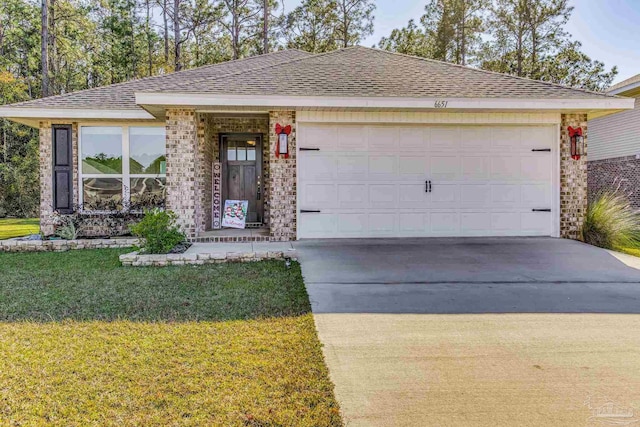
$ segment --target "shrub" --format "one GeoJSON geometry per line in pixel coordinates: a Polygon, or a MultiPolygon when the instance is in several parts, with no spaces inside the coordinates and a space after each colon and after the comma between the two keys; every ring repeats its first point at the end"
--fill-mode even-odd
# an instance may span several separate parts
{"type": "Polygon", "coordinates": [[[55,227],[55,234],[63,239],[69,240],[73,240],[77,239],[80,233],[80,229],[76,226],[76,222],[74,221],[73,217],[68,216],[66,217],[60,217],[59,222],[55,227]]]}
{"type": "Polygon", "coordinates": [[[131,231],[135,236],[145,239],[141,248],[145,253],[156,254],[168,253],[173,248],[180,243],[185,242],[185,236],[179,229],[175,223],[177,216],[174,212],[154,208],[146,211],[142,220],[137,224],[130,226],[131,231]]]}
{"type": "Polygon", "coordinates": [[[632,209],[626,197],[616,192],[604,192],[591,202],[588,207],[582,232],[584,241],[595,246],[611,249],[616,249],[639,246],[640,242],[640,213],[632,209]]]}

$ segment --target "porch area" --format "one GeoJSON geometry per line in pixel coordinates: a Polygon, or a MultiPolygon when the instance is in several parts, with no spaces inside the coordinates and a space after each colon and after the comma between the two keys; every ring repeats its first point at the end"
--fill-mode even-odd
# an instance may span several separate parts
{"type": "Polygon", "coordinates": [[[266,111],[262,113],[232,113],[197,111],[193,109],[166,109],[167,158],[167,207],[178,215],[178,223],[191,242],[206,243],[229,243],[283,241],[296,240],[296,197],[295,111],[266,111]],[[248,200],[248,207],[245,217],[248,228],[242,229],[221,228],[225,200],[248,200]],[[289,156],[276,156],[275,149],[277,141],[276,124],[292,126],[293,130],[289,138],[289,156]]]}

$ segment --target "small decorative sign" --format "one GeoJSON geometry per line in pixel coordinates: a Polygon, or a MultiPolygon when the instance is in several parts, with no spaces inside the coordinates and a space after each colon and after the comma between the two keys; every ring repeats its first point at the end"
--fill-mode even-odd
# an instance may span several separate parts
{"type": "Polygon", "coordinates": [[[248,208],[248,200],[225,200],[224,210],[222,222],[222,227],[239,228],[244,229],[246,224],[246,216],[248,208]]]}
{"type": "Polygon", "coordinates": [[[213,189],[212,212],[212,229],[221,229],[221,182],[222,168],[220,162],[214,162],[212,168],[213,166],[213,184],[212,182],[213,189]]]}

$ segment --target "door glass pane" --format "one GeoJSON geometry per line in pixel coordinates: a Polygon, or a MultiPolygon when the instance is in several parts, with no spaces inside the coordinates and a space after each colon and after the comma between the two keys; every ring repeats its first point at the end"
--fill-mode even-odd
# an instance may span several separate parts
{"type": "Polygon", "coordinates": [[[87,210],[109,211],[113,211],[122,209],[122,180],[119,178],[85,178],[83,181],[83,208],[87,210]]]}
{"type": "Polygon", "coordinates": [[[228,141],[227,144],[227,160],[231,161],[235,161],[236,159],[236,155],[235,142],[233,141],[228,141]]]}
{"type": "Polygon", "coordinates": [[[255,148],[250,147],[248,148],[247,149],[247,160],[251,161],[256,160],[256,157],[255,148]]]}
{"type": "Polygon", "coordinates": [[[132,127],[129,129],[130,137],[130,173],[135,174],[162,174],[166,163],[166,140],[164,127],[132,127]]]}
{"type": "Polygon", "coordinates": [[[82,174],[122,174],[122,127],[81,127],[81,145],[80,149],[82,154],[82,174]]]}
{"type": "Polygon", "coordinates": [[[247,160],[247,156],[245,147],[238,147],[237,150],[237,160],[240,161],[245,161],[247,160]]]}

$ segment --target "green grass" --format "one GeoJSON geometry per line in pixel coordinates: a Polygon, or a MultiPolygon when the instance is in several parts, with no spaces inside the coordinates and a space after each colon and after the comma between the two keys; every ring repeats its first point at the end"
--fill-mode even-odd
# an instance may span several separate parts
{"type": "Polygon", "coordinates": [[[121,250],[96,250],[59,253],[0,254],[0,425],[79,425],[158,426],[162,425],[269,426],[338,426],[342,423],[325,366],[298,264],[287,269],[281,261],[158,268],[124,268],[116,261],[121,250]]]}
{"type": "Polygon", "coordinates": [[[26,235],[39,233],[39,219],[35,218],[29,219],[3,218],[0,218],[0,240],[16,237],[26,236],[26,235]]]}

